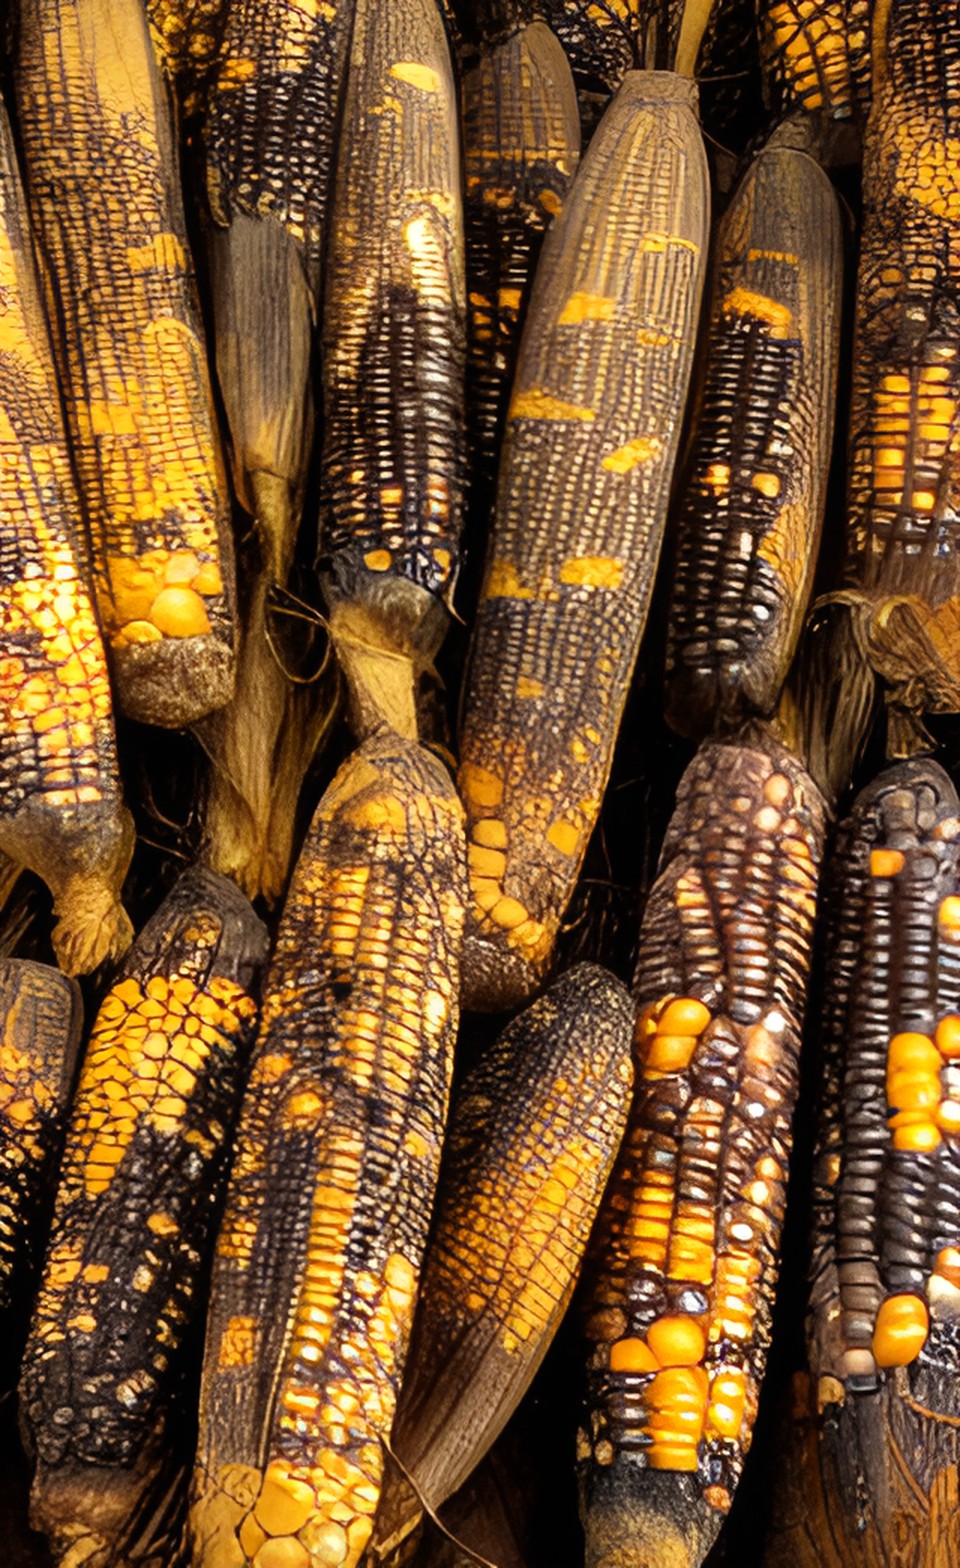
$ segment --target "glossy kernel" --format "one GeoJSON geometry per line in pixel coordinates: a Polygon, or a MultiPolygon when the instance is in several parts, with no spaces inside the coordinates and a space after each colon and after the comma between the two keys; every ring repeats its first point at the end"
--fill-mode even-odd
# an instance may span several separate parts
{"type": "Polygon", "coordinates": [[[682,1368],[695,1366],[702,1361],[706,1347],[705,1334],[699,1323],[691,1317],[683,1315],[663,1316],[652,1324],[647,1334],[648,1344],[662,1366],[670,1368],[682,1368]]]}
{"type": "Polygon", "coordinates": [[[929,1314],[925,1303],[918,1296],[905,1294],[888,1297],[881,1305],[875,1323],[872,1346],[873,1354],[878,1366],[888,1368],[907,1365],[916,1359],[923,1347],[929,1330],[929,1314]]]}

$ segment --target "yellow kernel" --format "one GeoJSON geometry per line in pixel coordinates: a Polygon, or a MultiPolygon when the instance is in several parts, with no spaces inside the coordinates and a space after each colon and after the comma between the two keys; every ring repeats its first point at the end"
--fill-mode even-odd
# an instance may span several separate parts
{"type": "Polygon", "coordinates": [[[960,1056],[960,1015],[954,1014],[948,1014],[938,1024],[935,1035],[936,1045],[943,1057],[950,1059],[960,1056]]]}
{"type": "Polygon", "coordinates": [[[880,1305],[874,1328],[872,1347],[874,1358],[880,1367],[906,1366],[916,1359],[924,1345],[929,1329],[929,1317],[926,1305],[919,1296],[904,1294],[889,1297],[880,1305]]]}
{"type": "Polygon", "coordinates": [[[170,587],[159,592],[151,607],[150,619],[161,634],[173,637],[186,637],[206,635],[211,629],[206,609],[200,596],[192,588],[170,587]]]}
{"type": "Polygon", "coordinates": [[[504,823],[494,818],[487,818],[476,821],[471,830],[473,842],[487,848],[504,850],[507,846],[507,831],[504,823]]]}
{"type": "Polygon", "coordinates": [[[888,1075],[897,1071],[906,1069],[938,1074],[941,1064],[940,1054],[928,1036],[917,1032],[903,1032],[892,1037],[888,1051],[887,1068],[888,1075]]]}
{"type": "Polygon", "coordinates": [[[697,1320],[685,1315],[668,1315],[656,1320],[648,1331],[647,1338],[648,1344],[662,1366],[671,1368],[692,1367],[702,1361],[707,1346],[704,1332],[697,1320]]]}
{"type": "Polygon", "coordinates": [[[703,1002],[690,998],[678,998],[669,1002],[657,1021],[657,1031],[665,1035],[700,1035],[710,1022],[710,1012],[703,1002]]]}
{"type": "Polygon", "coordinates": [[[898,1127],[894,1130],[893,1147],[897,1150],[917,1152],[932,1152],[942,1141],[941,1133],[933,1122],[926,1121],[898,1127]]]}
{"type": "Polygon", "coordinates": [[[905,861],[905,857],[901,851],[880,849],[871,851],[869,864],[871,876],[882,878],[893,877],[902,871],[905,861]]]}
{"type": "Polygon", "coordinates": [[[660,1364],[646,1343],[640,1338],[632,1337],[617,1341],[610,1347],[610,1371],[642,1373],[659,1371],[660,1364]]]}

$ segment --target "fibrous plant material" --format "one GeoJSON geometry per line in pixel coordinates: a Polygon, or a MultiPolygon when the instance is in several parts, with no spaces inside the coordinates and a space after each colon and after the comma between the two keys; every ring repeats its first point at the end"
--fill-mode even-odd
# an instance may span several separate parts
{"type": "Polygon", "coordinates": [[[624,1148],[601,1212],[587,1294],[589,1406],[579,1446],[587,1568],[692,1568],[702,1562],[729,1508],[749,1443],[769,1343],[802,1021],[806,999],[824,815],[820,794],[792,755],[772,741],[732,746],[705,743],[683,778],[663,852],[661,872],[644,914],[635,987],[641,1008],[635,1037],[638,1084],[624,1148]]]}
{"type": "Polygon", "coordinates": [[[167,99],[155,64],[141,0],[20,0],[15,88],[27,187],[43,260],[67,417],[91,537],[93,583],[120,704],[131,717],[175,728],[226,703],[233,686],[233,575],[229,504],[180,196],[178,162],[167,99]]]}
{"type": "Polygon", "coordinates": [[[381,729],[344,764],[320,804],[293,877],[265,990],[263,1020],[215,1265],[205,1364],[192,1533],[197,1568],[253,1563],[254,1568],[354,1568],[368,1542],[379,1497],[383,1460],[413,1317],[413,1306],[439,1164],[458,1014],[459,950],[465,898],[462,812],[443,765],[415,743],[381,729]]]}
{"type": "Polygon", "coordinates": [[[730,729],[753,714],[771,714],[793,658],[812,587],[832,444],[842,291],[842,242],[837,201],[829,182],[806,149],[803,124],[780,129],[750,166],[721,222],[713,251],[713,282],[707,354],[678,519],[667,647],[667,718],[682,734],[699,735],[730,729]]]}
{"type": "Polygon", "coordinates": [[[915,1568],[941,1568],[960,1552],[960,1523],[954,1502],[960,1451],[960,1398],[957,1387],[960,1274],[960,805],[948,776],[932,761],[919,760],[890,767],[859,795],[840,833],[830,870],[824,950],[826,971],[820,1041],[818,1137],[814,1175],[813,1249],[808,1327],[810,1408],[795,1438],[803,1453],[793,1458],[778,1509],[771,1550],[800,1568],[886,1564],[896,1561],[908,1540],[915,1568]]]}
{"type": "Polygon", "coordinates": [[[140,935],[99,1011],[87,1049],[71,1115],[50,1241],[19,1386],[21,1418],[37,1466],[30,1500],[33,1526],[47,1532],[56,1562],[88,1568],[127,1568],[171,1562],[184,1517],[196,1384],[191,1374],[216,1215],[257,1014],[252,988],[266,949],[266,931],[238,890],[213,872],[186,871],[140,935]]]}
{"type": "Polygon", "coordinates": [[[634,1014],[631,999],[621,984],[597,965],[583,964],[570,971],[506,1029],[464,1079],[452,1109],[440,1180],[438,1206],[422,1277],[414,1332],[390,1446],[403,1469],[390,1465],[372,1550],[376,1561],[388,1561],[420,1522],[423,1498],[434,1511],[464,1483],[506,1424],[532,1380],[569,1304],[590,1231],[625,1127],[632,1076],[630,1053],[634,1014]]]}
{"type": "Polygon", "coordinates": [[[358,0],[354,21],[332,218],[324,319],[324,394],[322,559],[332,638],[348,680],[353,723],[361,736],[384,721],[401,734],[416,735],[416,683],[440,646],[458,568],[465,453],[463,386],[465,354],[465,288],[457,97],[443,21],[434,0],[358,0]]]}
{"type": "Polygon", "coordinates": [[[81,517],[66,436],[61,420],[57,378],[36,275],[27,212],[9,125],[0,105],[0,851],[41,875],[51,888],[57,922],[52,939],[59,963],[69,973],[85,972],[126,949],[133,932],[119,899],[133,846],[133,826],[122,800],[107,669],[99,628],[85,583],[81,517]]]}
{"type": "Polygon", "coordinates": [[[464,687],[460,783],[467,811],[472,904],[463,963],[468,1006],[506,1007],[529,993],[543,974],[595,823],[652,589],[692,359],[704,268],[709,206],[705,159],[691,82],[668,73],[631,73],[604,116],[560,214],[546,239],[533,289],[508,416],[495,518],[464,687]]]}
{"type": "Polygon", "coordinates": [[[82,1004],[77,984],[53,968],[26,959],[0,958],[0,1322],[4,1335],[4,1350],[0,1358],[0,1390],[7,1392],[15,1372],[17,1355],[25,1328],[24,1309],[34,1289],[57,1164],[61,1150],[82,1025],[82,1004]]]}

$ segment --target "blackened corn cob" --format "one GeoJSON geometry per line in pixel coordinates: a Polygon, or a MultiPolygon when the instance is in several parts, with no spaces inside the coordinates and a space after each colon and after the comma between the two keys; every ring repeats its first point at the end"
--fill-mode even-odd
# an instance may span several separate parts
{"type": "Polygon", "coordinates": [[[234,477],[239,497],[258,522],[270,581],[286,583],[306,482],[313,429],[311,376],[335,146],[353,9],[352,0],[300,5],[284,0],[220,0],[222,19],[215,63],[204,97],[203,144],[210,223],[205,232],[210,267],[217,369],[232,439],[234,477]]]}
{"type": "Polygon", "coordinates": [[[630,73],[594,136],[562,212],[547,237],[533,289],[508,416],[496,514],[464,687],[460,783],[467,812],[472,903],[464,965],[466,1005],[507,1006],[530,992],[546,967],[598,813],[652,588],[690,369],[701,292],[709,201],[694,85],[672,74],[630,73]]]}
{"type": "Polygon", "coordinates": [[[795,652],[813,580],[832,442],[842,288],[842,243],[837,202],[826,176],[802,146],[803,128],[787,126],[777,133],[751,165],[721,223],[713,251],[713,285],[707,357],[679,511],[667,650],[667,718],[682,734],[699,735],[733,727],[752,714],[771,714],[795,652]]]}
{"type": "Polygon", "coordinates": [[[462,1485],[507,1422],[533,1378],[570,1301],[593,1221],[622,1136],[632,1080],[630,1049],[634,1015],[630,998],[618,981],[597,966],[582,965],[568,973],[511,1025],[464,1079],[452,1110],[439,1189],[438,1209],[421,1281],[419,1305],[390,1446],[418,1491],[391,1465],[378,1517],[374,1556],[385,1561],[420,1521],[422,1496],[434,1510],[462,1485]]]}
{"type": "Polygon", "coordinates": [[[360,733],[384,719],[403,734],[416,735],[415,680],[440,645],[458,567],[464,469],[465,296],[457,99],[443,21],[434,0],[357,0],[338,159],[324,319],[324,429],[322,549],[331,632],[350,684],[354,722],[360,733]]]}
{"type": "Polygon", "coordinates": [[[36,273],[26,208],[10,127],[0,105],[0,851],[43,876],[52,890],[58,923],[52,937],[58,961],[68,973],[83,972],[122,952],[133,934],[119,898],[133,845],[133,826],[122,802],[108,677],[100,632],[84,579],[85,558],[78,498],[60,409],[57,379],[36,273]]]}
{"type": "Polygon", "coordinates": [[[25,1327],[25,1308],[35,1287],[58,1158],[61,1150],[82,1025],[82,1004],[76,983],[48,966],[26,960],[0,959],[0,1325],[5,1339],[0,1359],[0,1391],[6,1393],[15,1377],[17,1354],[25,1327]]]}
{"type": "Polygon", "coordinates": [[[786,112],[797,109],[848,119],[855,109],[855,92],[851,72],[848,36],[850,25],[851,0],[757,0],[762,64],[767,95],[776,111],[786,112]]]}
{"type": "Polygon", "coordinates": [[[477,65],[465,75],[462,88],[469,339],[467,391],[468,423],[472,449],[472,479],[482,505],[493,496],[506,406],[513,375],[520,329],[543,233],[560,210],[580,155],[580,126],[576,95],[569,63],[557,38],[543,22],[533,22],[483,53],[477,65]]]}
{"type": "MultiPolygon", "coordinates": [[[[960,665],[956,653],[956,607],[960,584],[960,314],[955,255],[960,237],[960,190],[956,151],[960,128],[960,40],[953,8],[927,0],[891,0],[882,10],[886,31],[873,30],[874,92],[864,140],[864,221],[857,295],[856,337],[850,425],[848,601],[860,622],[868,657],[890,686],[889,701],[906,722],[922,711],[956,711],[960,705],[960,665]]],[[[915,743],[894,732],[891,750],[909,750],[915,743]]]]}
{"type": "Polygon", "coordinates": [[[263,1021],[215,1265],[206,1354],[192,1528],[196,1568],[251,1564],[258,1568],[354,1568],[369,1540],[407,1341],[438,1169],[457,1021],[458,955],[465,900],[462,812],[443,766],[415,743],[383,731],[369,738],[340,770],[319,808],[293,878],[265,990],[263,1021]]]}
{"type": "Polygon", "coordinates": [[[25,1356],[20,1389],[21,1419],[37,1464],[30,1505],[34,1526],[47,1532],[57,1562],[105,1568],[169,1562],[184,1518],[195,1387],[189,1373],[191,1349],[195,1350],[212,1235],[256,1017],[251,988],[265,954],[266,932],[246,901],[229,882],[213,873],[193,870],[185,873],[144,929],[102,1004],[86,1051],[63,1158],[51,1238],[25,1356]]]}
{"type": "Polygon", "coordinates": [[[699,1565],[720,1528],[749,1444],[768,1344],[808,972],[824,821],[819,793],[789,752],[772,743],[702,747],[682,780],[663,852],[662,871],[645,911],[635,985],[641,1008],[635,1041],[638,1085],[624,1149],[601,1213],[588,1292],[589,1407],[579,1449],[588,1568],[699,1565]]]}
{"type": "Polygon", "coordinates": [[[166,95],[154,61],[141,0],[19,0],[18,57],[14,77],[26,180],[43,260],[70,431],[92,540],[93,582],[121,705],[132,717],[169,726],[184,725],[226,702],[232,690],[232,552],[229,506],[179,190],[179,169],[166,95]]]}
{"type": "Polygon", "coordinates": [[[859,795],[839,835],[827,902],[819,1137],[815,1170],[812,1281],[808,1325],[811,1390],[820,1419],[810,1425],[801,1492],[802,1524],[782,1508],[774,1541],[804,1568],[819,1562],[825,1541],[844,1567],[897,1561],[907,1528],[915,1568],[936,1568],[955,1559],[960,1548],[960,1520],[950,1499],[960,1455],[960,1398],[957,1388],[960,1269],[960,806],[953,784],[935,763],[920,760],[891,767],[859,795]]]}

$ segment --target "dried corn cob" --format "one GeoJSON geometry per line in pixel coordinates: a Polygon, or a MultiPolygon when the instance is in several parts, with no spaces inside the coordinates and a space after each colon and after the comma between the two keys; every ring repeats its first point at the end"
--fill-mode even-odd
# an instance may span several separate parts
{"type": "Polygon", "coordinates": [[[56,375],[36,277],[25,203],[10,128],[0,108],[0,591],[0,850],[43,876],[52,890],[58,923],[52,938],[59,963],[70,973],[85,971],[125,950],[133,933],[118,898],[133,846],[133,826],[122,803],[106,665],[97,622],[82,577],[78,503],[60,410],[56,375]]]}
{"type": "Polygon", "coordinates": [[[605,115],[545,244],[530,303],[508,420],[496,515],[466,678],[459,781],[467,810],[472,907],[464,962],[467,1006],[505,1006],[528,994],[545,968],[598,812],[648,604],[658,553],[691,362],[701,289],[708,214],[706,168],[691,82],[666,73],[631,73],[605,115]]]}
{"type": "Polygon", "coordinates": [[[463,81],[463,132],[465,171],[469,342],[467,396],[473,451],[473,482],[484,501],[494,487],[508,391],[513,375],[519,329],[543,232],[560,209],[580,156],[580,127],[576,96],[569,64],[556,36],[542,22],[534,22],[484,53],[463,81]]]}
{"type": "Polygon", "coordinates": [[[197,1319],[214,1221],[257,1012],[250,990],[267,944],[265,930],[237,889],[211,872],[187,871],[142,932],[103,1003],[90,1040],[71,1117],[50,1244],[25,1357],[21,1385],[21,1416],[38,1461],[30,1508],[35,1527],[47,1531],[57,1562],[103,1568],[169,1562],[183,1520],[193,1389],[185,1354],[196,1345],[197,1319]]]}
{"type": "Polygon", "coordinates": [[[876,11],[874,37],[874,94],[864,142],[864,222],[857,296],[857,325],[850,427],[848,601],[874,668],[888,681],[895,722],[890,749],[900,753],[917,747],[910,733],[914,714],[960,709],[960,666],[955,649],[960,598],[960,354],[956,255],[960,234],[960,184],[956,152],[960,129],[960,41],[952,9],[928,0],[893,0],[876,11]]]}
{"type": "Polygon", "coordinates": [[[725,215],[715,243],[709,347],[678,523],[675,572],[667,644],[667,718],[680,733],[697,735],[734,726],[752,713],[771,714],[793,657],[812,584],[832,442],[842,286],[842,245],[837,202],[826,176],[803,148],[804,126],[783,126],[752,164],[725,215]]]}
{"type": "Polygon", "coordinates": [[[960,1546],[960,1521],[952,1500],[960,1454],[957,1330],[960,1302],[960,808],[953,785],[937,764],[924,760],[890,767],[858,797],[839,837],[828,903],[819,1144],[814,1179],[814,1246],[808,1335],[811,1379],[821,1420],[809,1434],[802,1489],[804,1523],[796,1530],[784,1508],[774,1538],[804,1568],[821,1563],[821,1542],[844,1565],[894,1563],[908,1538],[915,1568],[938,1568],[956,1559],[960,1546]]]}
{"type": "Polygon", "coordinates": [[[600,1216],[587,1328],[591,1351],[588,1425],[579,1438],[588,1568],[698,1565],[718,1532],[749,1443],[768,1344],[817,883],[824,824],[820,795],[790,753],[772,743],[702,747],[683,779],[663,853],[663,868],[644,915],[636,983],[641,1009],[636,1036],[638,1087],[624,1151],[600,1216]]]}
{"type": "Polygon", "coordinates": [[[228,0],[143,0],[157,59],[171,80],[179,87],[185,114],[189,117],[197,112],[202,102],[200,87],[213,66],[220,44],[228,0]]]}
{"type": "Polygon", "coordinates": [[[643,61],[643,49],[649,0],[555,0],[543,0],[537,7],[546,22],[559,38],[569,58],[578,86],[591,93],[607,97],[620,86],[626,74],[643,61]]]}
{"type": "Polygon", "coordinates": [[[768,95],[776,109],[782,112],[798,108],[845,119],[854,112],[855,98],[851,76],[848,34],[851,0],[757,0],[762,62],[768,95]]]}
{"type": "Polygon", "coordinates": [[[246,892],[276,899],[287,879],[299,789],[333,707],[328,683],[292,682],[272,641],[268,597],[272,585],[286,586],[297,536],[312,446],[315,337],[331,168],[352,15],[352,0],[316,7],[291,6],[284,0],[226,0],[215,68],[205,98],[204,142],[210,221],[205,230],[210,268],[218,374],[231,431],[236,489],[255,518],[258,536],[240,555],[247,587],[234,700],[206,726],[204,739],[214,765],[206,821],[210,863],[236,879],[246,892]]]}
{"type": "Polygon", "coordinates": [[[622,986],[598,966],[582,965],[568,973],[506,1030],[463,1081],[452,1112],[440,1184],[440,1200],[421,1282],[419,1308],[390,1444],[418,1491],[391,1465],[377,1521],[376,1560],[388,1559],[421,1519],[420,1496],[435,1509],[460,1487],[507,1422],[533,1378],[568,1305],[593,1221],[623,1132],[632,1077],[629,1058],[634,1008],[622,986]]]}
{"type": "Polygon", "coordinates": [[[362,732],[384,719],[401,734],[415,735],[414,680],[440,646],[458,565],[463,477],[464,269],[456,97],[444,26],[434,0],[357,0],[334,200],[324,329],[325,418],[323,547],[331,632],[350,684],[355,725],[362,732]]]}
{"type": "Polygon", "coordinates": [[[224,12],[218,58],[205,99],[203,139],[211,223],[206,233],[210,263],[217,366],[232,438],[235,482],[242,502],[255,517],[263,539],[269,580],[285,583],[302,506],[313,426],[311,371],[333,153],[352,18],[352,0],[294,6],[281,0],[223,0],[224,12]]]}
{"type": "Polygon", "coordinates": [[[45,1212],[60,1151],[82,1024],[82,1005],[77,984],[48,966],[25,960],[0,959],[0,1320],[6,1340],[0,1364],[0,1391],[9,1389],[16,1362],[9,1349],[11,1330],[16,1353],[23,1327],[17,1319],[31,1295],[42,1246],[45,1212]]]}
{"type": "Polygon", "coordinates": [[[141,0],[19,0],[19,54],[15,85],[27,183],[49,281],[66,407],[93,543],[93,580],[121,704],[132,717],[169,726],[183,725],[226,702],[232,688],[232,565],[228,502],[178,186],[178,167],[164,91],[155,67],[141,0]]]}
{"type": "Polygon", "coordinates": [[[383,1441],[392,1421],[437,1173],[457,1017],[458,953],[465,897],[461,810],[443,766],[414,743],[383,731],[369,738],[340,770],[318,809],[293,879],[266,988],[263,1023],[216,1262],[205,1366],[193,1531],[196,1568],[252,1563],[257,1568],[354,1568],[368,1542],[380,1488],[383,1441]]]}

